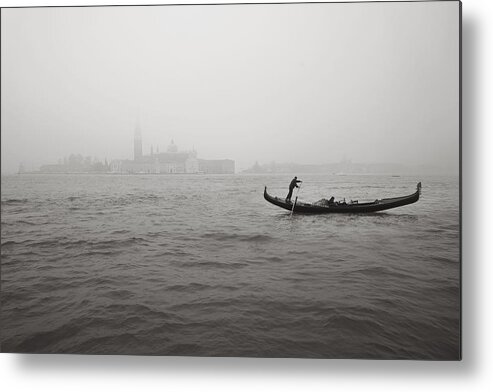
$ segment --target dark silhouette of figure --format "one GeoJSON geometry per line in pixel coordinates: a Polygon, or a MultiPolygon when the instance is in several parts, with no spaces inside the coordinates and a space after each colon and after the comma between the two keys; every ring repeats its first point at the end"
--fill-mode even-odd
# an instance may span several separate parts
{"type": "Polygon", "coordinates": [[[289,192],[286,198],[286,202],[290,202],[294,188],[298,188],[300,187],[296,184],[302,182],[301,180],[297,180],[297,179],[296,175],[293,180],[291,182],[289,186],[289,192]]]}

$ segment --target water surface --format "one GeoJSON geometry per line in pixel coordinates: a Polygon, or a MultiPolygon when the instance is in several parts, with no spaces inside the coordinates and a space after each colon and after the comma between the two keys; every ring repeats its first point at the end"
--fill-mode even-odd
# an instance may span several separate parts
{"type": "Polygon", "coordinates": [[[308,202],[324,198],[371,200],[414,193],[417,181],[423,181],[423,194],[418,203],[385,212],[363,215],[293,215],[262,200],[264,184],[271,194],[285,196],[291,177],[279,175],[162,175],[123,176],[103,175],[22,175],[2,177],[1,236],[2,352],[71,353],[338,358],[366,358],[459,359],[460,332],[459,188],[457,177],[421,177],[305,175],[300,197],[308,202]]]}

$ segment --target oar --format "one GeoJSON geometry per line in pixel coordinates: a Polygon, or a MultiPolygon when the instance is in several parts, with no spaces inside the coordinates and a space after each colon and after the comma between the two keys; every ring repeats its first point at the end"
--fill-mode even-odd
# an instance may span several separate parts
{"type": "Polygon", "coordinates": [[[297,189],[297,193],[295,199],[295,203],[294,201],[292,209],[291,213],[291,217],[293,215],[294,209],[298,198],[298,194],[301,187],[301,182],[297,189]]]}

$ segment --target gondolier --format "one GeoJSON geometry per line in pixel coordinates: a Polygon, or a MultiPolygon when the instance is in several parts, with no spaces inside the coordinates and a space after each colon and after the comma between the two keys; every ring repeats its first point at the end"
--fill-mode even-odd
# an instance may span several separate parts
{"type": "Polygon", "coordinates": [[[287,201],[285,202],[290,202],[294,188],[298,188],[300,187],[296,184],[302,182],[301,180],[297,180],[297,179],[296,175],[293,180],[291,182],[289,186],[289,192],[285,200],[287,201]]]}

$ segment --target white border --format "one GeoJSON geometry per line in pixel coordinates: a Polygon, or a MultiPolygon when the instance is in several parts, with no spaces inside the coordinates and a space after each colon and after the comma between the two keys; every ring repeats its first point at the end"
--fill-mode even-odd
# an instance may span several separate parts
{"type": "MultiPolygon", "coordinates": [[[[490,115],[493,105],[491,75],[493,52],[491,48],[493,37],[491,18],[493,7],[491,0],[464,0],[463,9],[463,280],[463,362],[449,362],[271,359],[93,356],[65,355],[22,355],[0,354],[0,385],[4,391],[88,391],[92,390],[143,391],[158,390],[185,391],[312,391],[316,390],[383,391],[486,391],[493,385],[490,360],[493,352],[493,307],[490,301],[493,300],[493,255],[491,251],[491,235],[488,231],[493,220],[490,198],[493,194],[491,181],[493,124],[490,115]]],[[[42,5],[153,4],[228,2],[219,0],[141,1],[78,0],[74,1],[37,0],[0,0],[0,6],[42,5]]],[[[262,2],[245,0],[241,2],[262,2]]]]}

